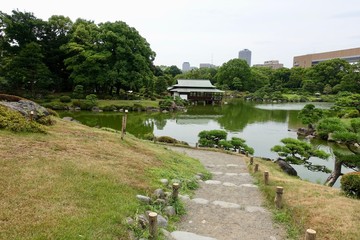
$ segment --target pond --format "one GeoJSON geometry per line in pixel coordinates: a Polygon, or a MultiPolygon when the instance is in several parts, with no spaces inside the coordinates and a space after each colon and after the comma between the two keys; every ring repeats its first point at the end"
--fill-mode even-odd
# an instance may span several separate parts
{"type": "MultiPolygon", "coordinates": [[[[258,104],[238,100],[234,100],[225,105],[209,106],[189,106],[187,112],[181,113],[155,113],[133,112],[128,113],[127,127],[127,131],[138,137],[142,137],[146,134],[152,133],[156,136],[169,136],[188,143],[194,147],[198,139],[198,133],[204,130],[209,130],[218,129],[225,130],[228,134],[228,140],[232,137],[239,137],[245,139],[247,144],[255,149],[254,155],[273,159],[277,159],[277,154],[269,150],[275,145],[280,144],[280,140],[287,137],[297,138],[296,129],[303,126],[297,117],[298,113],[306,103],[262,104],[258,104]]],[[[121,120],[123,113],[101,113],[83,112],[60,112],[60,117],[70,116],[84,124],[94,127],[96,126],[113,128],[114,129],[121,130],[121,120]]],[[[332,170],[334,163],[334,157],[332,153],[334,147],[325,141],[313,140],[310,143],[318,148],[332,154],[328,161],[316,158],[309,159],[315,164],[324,165],[332,170]]],[[[318,183],[324,183],[329,174],[318,172],[312,172],[300,165],[293,165],[301,178],[318,183]]],[[[323,108],[328,108],[332,105],[328,103],[315,103],[316,107],[323,108]]],[[[350,172],[353,170],[343,168],[343,172],[350,172]]],[[[335,186],[339,188],[339,179],[335,186]]]]}

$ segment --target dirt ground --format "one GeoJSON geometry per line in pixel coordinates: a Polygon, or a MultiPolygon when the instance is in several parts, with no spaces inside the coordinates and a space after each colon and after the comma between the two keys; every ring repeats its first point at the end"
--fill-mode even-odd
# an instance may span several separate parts
{"type": "Polygon", "coordinates": [[[212,180],[201,182],[199,188],[192,199],[186,201],[186,205],[187,213],[177,227],[177,231],[172,233],[173,238],[178,240],[187,239],[199,239],[237,240],[241,239],[250,240],[276,240],[285,239],[285,231],[279,226],[272,221],[271,213],[262,205],[263,199],[257,186],[253,184],[253,180],[248,171],[242,156],[196,149],[172,147],[167,147],[173,150],[186,154],[201,161],[208,170],[214,174],[212,180]]]}

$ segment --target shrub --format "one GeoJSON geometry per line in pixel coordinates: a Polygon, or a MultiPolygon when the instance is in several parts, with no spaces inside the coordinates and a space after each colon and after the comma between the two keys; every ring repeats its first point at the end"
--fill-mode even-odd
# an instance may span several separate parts
{"type": "Polygon", "coordinates": [[[75,107],[79,107],[83,110],[90,110],[95,106],[97,106],[90,101],[84,100],[86,101],[79,100],[75,100],[77,101],[73,101],[73,106],[75,107]]]}
{"type": "Polygon", "coordinates": [[[0,105],[0,129],[4,129],[9,130],[15,132],[36,132],[45,133],[46,131],[43,126],[42,126],[38,123],[35,121],[30,121],[20,114],[19,112],[11,110],[5,107],[0,105]]]}
{"type": "Polygon", "coordinates": [[[47,112],[48,111],[50,115],[57,117],[59,117],[59,114],[55,111],[53,109],[47,108],[47,112]]]}
{"type": "Polygon", "coordinates": [[[113,111],[117,110],[117,107],[114,105],[109,105],[101,107],[100,108],[101,110],[106,111],[113,111]]]}
{"type": "Polygon", "coordinates": [[[51,102],[49,103],[43,103],[42,106],[53,110],[67,110],[68,108],[68,106],[64,103],[58,102],[60,103],[56,102],[51,102]]]}
{"type": "Polygon", "coordinates": [[[176,143],[179,142],[175,139],[171,137],[167,136],[161,136],[157,138],[158,143],[159,142],[172,143],[176,143]]]}
{"type": "Polygon", "coordinates": [[[90,94],[86,96],[86,100],[89,101],[95,106],[97,105],[97,99],[98,101],[97,95],[94,94],[90,94]]]}
{"type": "Polygon", "coordinates": [[[64,103],[68,103],[71,102],[71,97],[69,96],[62,96],[59,98],[60,102],[64,103]]]}
{"type": "Polygon", "coordinates": [[[153,133],[146,133],[148,134],[144,134],[143,139],[153,141],[155,137],[153,133]]]}
{"type": "Polygon", "coordinates": [[[360,198],[360,172],[351,172],[353,173],[349,173],[342,176],[341,181],[341,189],[349,196],[360,198]]]}

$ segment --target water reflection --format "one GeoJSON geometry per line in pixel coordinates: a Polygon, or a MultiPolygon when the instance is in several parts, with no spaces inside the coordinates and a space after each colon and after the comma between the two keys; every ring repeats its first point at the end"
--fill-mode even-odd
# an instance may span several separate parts
{"type": "MultiPolygon", "coordinates": [[[[302,126],[301,122],[297,119],[297,115],[300,109],[302,109],[305,103],[291,104],[267,104],[259,105],[242,101],[234,101],[226,105],[220,106],[199,106],[189,107],[187,113],[143,113],[133,112],[128,114],[127,131],[139,137],[152,133],[156,136],[170,136],[179,140],[187,142],[194,147],[198,139],[198,133],[204,130],[222,129],[228,132],[228,140],[232,137],[239,137],[245,139],[248,145],[254,148],[256,156],[260,156],[273,159],[277,158],[277,154],[269,150],[276,144],[280,144],[280,140],[287,137],[297,138],[296,129],[302,126]]],[[[92,127],[97,126],[113,128],[119,130],[121,129],[121,118],[124,113],[102,113],[80,112],[78,113],[61,113],[61,116],[71,116],[83,123],[92,127]]],[[[311,172],[302,166],[293,166],[298,172],[300,177],[316,182],[324,182],[329,174],[317,172],[311,172]]],[[[333,146],[327,144],[327,142],[313,140],[311,143],[315,146],[331,154],[333,146]]],[[[320,159],[309,159],[315,164],[324,165],[332,170],[334,163],[334,156],[327,161],[320,159]]],[[[318,106],[325,108],[331,106],[325,103],[318,106]]],[[[343,168],[345,172],[350,170],[343,168]]],[[[336,185],[339,186],[339,180],[336,185]]]]}

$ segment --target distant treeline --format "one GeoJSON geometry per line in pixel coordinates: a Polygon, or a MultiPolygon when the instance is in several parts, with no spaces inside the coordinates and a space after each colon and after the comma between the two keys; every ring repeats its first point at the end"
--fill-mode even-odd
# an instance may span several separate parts
{"type": "Polygon", "coordinates": [[[360,93],[360,64],[351,65],[344,60],[336,59],[323,62],[309,69],[297,68],[283,68],[275,70],[263,67],[249,67],[244,60],[232,59],[218,68],[196,69],[183,73],[175,66],[155,66],[153,62],[156,55],[146,40],[141,36],[137,30],[120,21],[96,24],[92,21],[78,18],[74,23],[66,16],[52,16],[46,21],[35,17],[32,13],[15,11],[9,14],[0,11],[0,92],[34,96],[39,93],[64,92],[72,92],[77,85],[82,85],[86,93],[94,93],[100,96],[118,96],[129,90],[140,93],[144,96],[151,97],[155,94],[163,95],[167,87],[175,83],[175,79],[183,78],[188,79],[209,79],[218,87],[225,90],[235,90],[243,92],[256,92],[260,95],[265,93],[290,91],[303,92],[335,93],[345,91],[360,93]]]}

